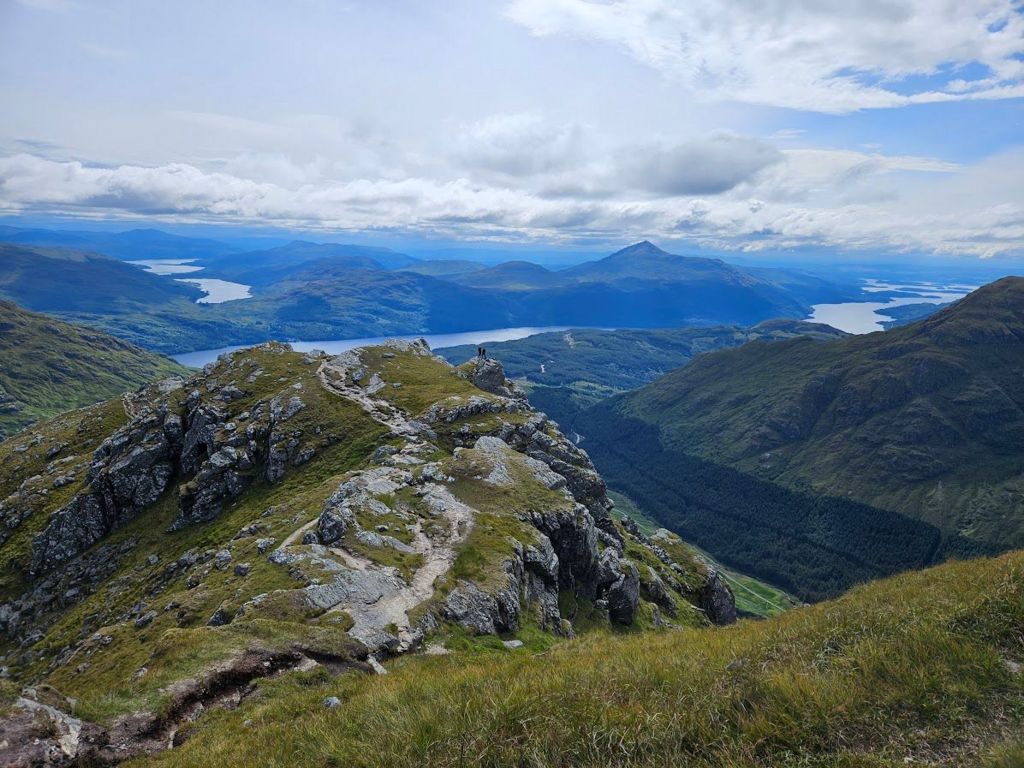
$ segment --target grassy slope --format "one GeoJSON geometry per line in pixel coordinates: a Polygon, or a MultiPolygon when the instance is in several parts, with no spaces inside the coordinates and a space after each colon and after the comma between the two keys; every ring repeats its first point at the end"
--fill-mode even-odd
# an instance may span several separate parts
{"type": "Polygon", "coordinates": [[[140,268],[97,253],[61,249],[37,248],[0,243],[0,296],[10,299],[27,308],[40,311],[83,312],[98,314],[116,314],[134,311],[147,311],[156,306],[175,303],[187,303],[204,294],[192,286],[151,274],[140,268]]]}
{"type": "Polygon", "coordinates": [[[819,343],[798,339],[771,344],[757,343],[708,355],[638,391],[597,406],[576,427],[592,441],[584,444],[612,485],[630,493],[664,524],[669,519],[638,495],[653,487],[687,537],[735,565],[815,598],[901,567],[915,567],[950,553],[981,553],[1024,545],[1024,517],[1017,513],[1024,495],[1024,390],[1021,385],[1024,342],[1024,280],[1010,277],[980,290],[952,307],[918,323],[886,332],[819,343]],[[793,547],[816,546],[818,555],[794,558],[793,547]],[[813,584],[797,571],[807,564],[815,571],[813,584]],[[657,478],[638,477],[658,462],[657,478]],[[916,537],[921,546],[908,548],[906,536],[916,537]],[[773,551],[777,561],[757,569],[773,551]],[[938,545],[931,543],[937,529],[942,536],[938,545]],[[722,498],[709,500],[711,490],[722,498]]]}
{"type": "Polygon", "coordinates": [[[337,679],[293,677],[259,683],[259,692],[237,710],[213,712],[198,725],[185,745],[151,762],[163,766],[291,766],[508,765],[531,766],[679,765],[717,767],[811,766],[893,768],[909,763],[1001,767],[1020,764],[1024,743],[1017,741],[1024,716],[1024,677],[1009,664],[1024,659],[1024,555],[1017,553],[996,559],[954,563],[864,586],[837,600],[723,630],[689,630],[641,636],[592,635],[536,653],[479,650],[476,655],[407,658],[391,663],[388,677],[345,676],[337,679]],[[326,695],[340,696],[343,706],[331,711],[320,704],[326,695]]]}
{"type": "Polygon", "coordinates": [[[818,346],[799,340],[783,345],[756,345],[710,357],[637,394],[622,411],[659,421],[670,442],[709,459],[724,462],[792,488],[805,484],[820,493],[843,494],[866,503],[920,517],[946,530],[1009,547],[1024,545],[1024,517],[1006,514],[1024,494],[1024,458],[1019,451],[1024,429],[1024,278],[1009,278],[982,289],[951,308],[918,323],[881,334],[853,337],[818,346]],[[835,387],[831,398],[817,392],[835,387]]]}
{"type": "Polygon", "coordinates": [[[172,361],[105,334],[61,322],[52,318],[26,311],[9,302],[0,301],[0,391],[17,402],[5,408],[0,404],[0,439],[38,420],[48,418],[62,411],[78,408],[111,398],[149,381],[174,374],[181,374],[187,371],[172,361]]]}

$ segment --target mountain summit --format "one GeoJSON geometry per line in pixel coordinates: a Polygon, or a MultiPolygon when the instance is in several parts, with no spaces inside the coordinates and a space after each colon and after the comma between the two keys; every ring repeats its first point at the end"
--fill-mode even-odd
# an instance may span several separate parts
{"type": "MultiPolygon", "coordinates": [[[[77,701],[74,758],[110,761],[163,749],[196,713],[244,690],[252,680],[288,671],[377,669],[386,658],[417,650],[441,653],[474,637],[500,637],[513,647],[591,631],[731,623],[736,617],[732,594],[720,576],[676,536],[663,530],[649,536],[613,518],[604,483],[587,458],[542,414],[532,410],[495,361],[478,359],[457,368],[432,355],[424,342],[395,342],[328,357],[270,344],[226,356],[187,380],[164,380],[117,400],[55,418],[0,444],[0,639],[7,671],[23,685],[51,686],[77,701]]],[[[68,722],[67,704],[30,696],[0,723],[0,735],[42,712],[58,734],[68,722]]]]}

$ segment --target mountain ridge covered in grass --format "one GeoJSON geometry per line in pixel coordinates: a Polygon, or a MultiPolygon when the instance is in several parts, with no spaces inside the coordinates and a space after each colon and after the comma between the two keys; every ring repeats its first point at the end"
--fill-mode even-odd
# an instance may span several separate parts
{"type": "Polygon", "coordinates": [[[170,360],[98,331],[65,323],[47,316],[27,311],[10,302],[0,300],[0,415],[0,440],[33,423],[65,411],[97,403],[133,389],[156,378],[185,374],[188,370],[170,360]]]}
{"type": "Polygon", "coordinates": [[[466,646],[543,648],[561,639],[596,632],[643,632],[735,622],[737,609],[727,583],[708,562],[669,531],[646,532],[612,515],[613,505],[589,460],[544,415],[533,410],[493,359],[453,367],[419,342],[394,342],[337,355],[300,354],[277,342],[233,353],[185,379],[159,381],[118,399],[54,417],[0,444],[0,664],[22,693],[0,709],[0,764],[37,761],[45,753],[104,764],[152,754],[184,740],[188,724],[206,710],[236,703],[261,676],[378,672],[385,661],[411,653],[453,653],[466,646]]]}
{"type": "Polygon", "coordinates": [[[580,416],[574,427],[585,437],[583,444],[613,486],[629,494],[650,514],[734,566],[810,598],[834,594],[862,580],[944,559],[1009,549],[1024,543],[1024,467],[1020,447],[1024,442],[1024,278],[1005,278],[982,288],[924,320],[889,331],[822,342],[797,338],[773,343],[759,342],[707,355],[637,391],[602,402],[580,416]]]}

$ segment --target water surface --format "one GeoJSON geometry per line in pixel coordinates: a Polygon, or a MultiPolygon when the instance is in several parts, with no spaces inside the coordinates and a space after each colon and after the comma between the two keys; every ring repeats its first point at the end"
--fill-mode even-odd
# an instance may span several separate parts
{"type": "Polygon", "coordinates": [[[207,295],[196,300],[196,303],[207,304],[220,303],[247,298],[251,297],[250,286],[218,279],[206,278],[180,278],[176,281],[195,285],[204,291],[207,295]]]}
{"type": "MultiPolygon", "coordinates": [[[[330,354],[337,354],[357,347],[377,345],[389,339],[414,340],[420,338],[425,338],[432,349],[469,344],[474,346],[519,339],[545,332],[564,332],[571,326],[551,326],[549,327],[517,327],[442,334],[415,334],[343,339],[289,342],[293,349],[300,352],[307,352],[315,349],[324,351],[330,354]]],[[[217,359],[219,355],[254,345],[248,344],[184,353],[172,357],[181,364],[192,367],[201,367],[217,359]]]]}
{"type": "Polygon", "coordinates": [[[147,271],[161,276],[190,273],[203,270],[203,266],[195,266],[191,263],[196,259],[154,259],[152,260],[144,260],[130,261],[129,263],[141,267],[147,271]]]}
{"type": "Polygon", "coordinates": [[[882,301],[850,302],[814,305],[808,320],[827,324],[849,333],[861,334],[884,330],[883,322],[892,321],[891,317],[879,313],[880,309],[913,304],[943,304],[957,300],[978,287],[960,284],[943,284],[927,282],[909,283],[897,283],[881,281],[876,279],[867,279],[862,289],[865,293],[901,292],[914,294],[907,296],[890,297],[882,301]]]}

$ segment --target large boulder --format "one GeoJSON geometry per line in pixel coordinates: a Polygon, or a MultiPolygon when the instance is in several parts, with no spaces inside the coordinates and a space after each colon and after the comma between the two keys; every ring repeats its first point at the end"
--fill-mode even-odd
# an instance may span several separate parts
{"type": "Polygon", "coordinates": [[[512,391],[507,383],[502,365],[496,360],[488,358],[478,358],[471,362],[472,367],[470,378],[474,385],[483,391],[507,397],[512,396],[512,391]]]}

